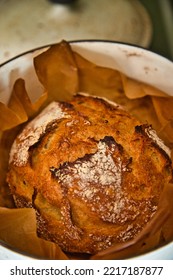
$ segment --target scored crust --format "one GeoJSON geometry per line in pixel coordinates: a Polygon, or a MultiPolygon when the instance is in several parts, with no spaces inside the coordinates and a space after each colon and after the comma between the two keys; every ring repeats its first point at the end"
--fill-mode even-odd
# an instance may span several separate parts
{"type": "Polygon", "coordinates": [[[172,171],[169,150],[157,136],[154,130],[148,124],[142,124],[120,106],[108,102],[100,98],[77,94],[71,102],[53,102],[39,115],[27,125],[17,137],[12,146],[10,156],[9,170],[7,180],[17,207],[32,207],[36,210],[38,235],[46,239],[57,243],[65,252],[95,253],[119,242],[125,242],[135,237],[144,227],[156,212],[160,196],[164,187],[172,178],[172,171]]]}

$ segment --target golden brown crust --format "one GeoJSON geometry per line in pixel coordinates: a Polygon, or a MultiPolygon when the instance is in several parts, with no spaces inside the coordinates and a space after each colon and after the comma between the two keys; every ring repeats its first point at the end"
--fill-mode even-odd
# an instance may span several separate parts
{"type": "Polygon", "coordinates": [[[9,172],[7,178],[11,191],[15,198],[17,207],[34,207],[37,213],[38,221],[38,232],[41,237],[58,243],[67,252],[78,252],[95,253],[118,242],[123,242],[131,239],[140,232],[156,211],[160,195],[165,184],[171,180],[172,176],[171,162],[168,155],[169,151],[162,142],[160,143],[150,126],[141,123],[119,106],[113,105],[102,99],[78,95],[69,103],[62,102],[52,105],[39,117],[29,124],[17,138],[11,150],[9,172]]]}

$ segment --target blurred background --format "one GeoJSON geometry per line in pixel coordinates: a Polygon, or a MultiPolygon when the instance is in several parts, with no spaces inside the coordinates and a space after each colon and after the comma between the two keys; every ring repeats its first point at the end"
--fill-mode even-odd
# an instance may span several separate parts
{"type": "Polygon", "coordinates": [[[113,40],[136,45],[144,47],[164,56],[173,61],[173,0],[104,0],[26,0],[0,0],[0,65],[13,57],[28,50],[53,43],[59,42],[63,39],[68,40],[94,39],[103,40],[113,40]]]}

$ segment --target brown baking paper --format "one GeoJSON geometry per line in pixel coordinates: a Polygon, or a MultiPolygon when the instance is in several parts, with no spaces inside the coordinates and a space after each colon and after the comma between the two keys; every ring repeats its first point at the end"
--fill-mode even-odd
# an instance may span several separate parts
{"type": "Polygon", "coordinates": [[[19,78],[15,83],[8,106],[0,103],[0,194],[0,239],[4,242],[21,251],[39,258],[48,259],[82,259],[86,258],[97,259],[119,259],[128,258],[148,251],[164,244],[173,239],[173,208],[172,204],[173,190],[173,184],[166,185],[159,205],[158,210],[152,219],[138,236],[129,242],[121,243],[97,254],[93,256],[73,254],[64,254],[58,245],[38,238],[36,232],[36,219],[34,210],[25,208],[21,209],[16,209],[12,198],[5,180],[8,167],[9,152],[12,143],[20,129],[25,125],[26,121],[31,119],[44,107],[52,100],[68,100],[72,98],[73,94],[80,91],[99,96],[105,97],[122,105],[135,116],[142,121],[153,125],[161,138],[165,140],[168,146],[173,147],[173,115],[172,110],[173,102],[173,98],[158,90],[148,85],[136,81],[127,77],[119,71],[98,66],[82,57],[82,56],[73,51],[68,43],[64,41],[49,48],[49,50],[34,58],[34,66],[39,80],[43,85],[45,89],[43,93],[33,105],[25,88],[25,81],[19,78]]]}
{"type": "Polygon", "coordinates": [[[36,232],[36,218],[34,209],[16,209],[0,208],[0,219],[1,223],[0,228],[0,239],[4,241],[5,243],[10,244],[13,248],[17,248],[21,252],[27,252],[28,255],[33,256],[44,259],[67,259],[66,255],[65,255],[55,243],[47,241],[37,237],[36,232]],[[15,228],[14,225],[14,220],[15,222],[15,228]]]}

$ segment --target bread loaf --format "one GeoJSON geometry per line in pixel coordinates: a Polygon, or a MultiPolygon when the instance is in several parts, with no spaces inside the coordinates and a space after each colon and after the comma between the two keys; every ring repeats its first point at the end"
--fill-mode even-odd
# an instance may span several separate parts
{"type": "Polygon", "coordinates": [[[172,172],[169,148],[164,145],[150,125],[141,123],[119,105],[110,103],[106,100],[81,94],[77,94],[71,102],[54,102],[48,105],[37,117],[27,124],[15,140],[11,149],[7,179],[12,194],[17,207],[33,207],[37,215],[37,229],[39,237],[56,242],[65,252],[77,252],[94,254],[115,244],[133,239],[145,226],[153,216],[157,210],[159,199],[164,187],[172,178],[172,172]]]}

